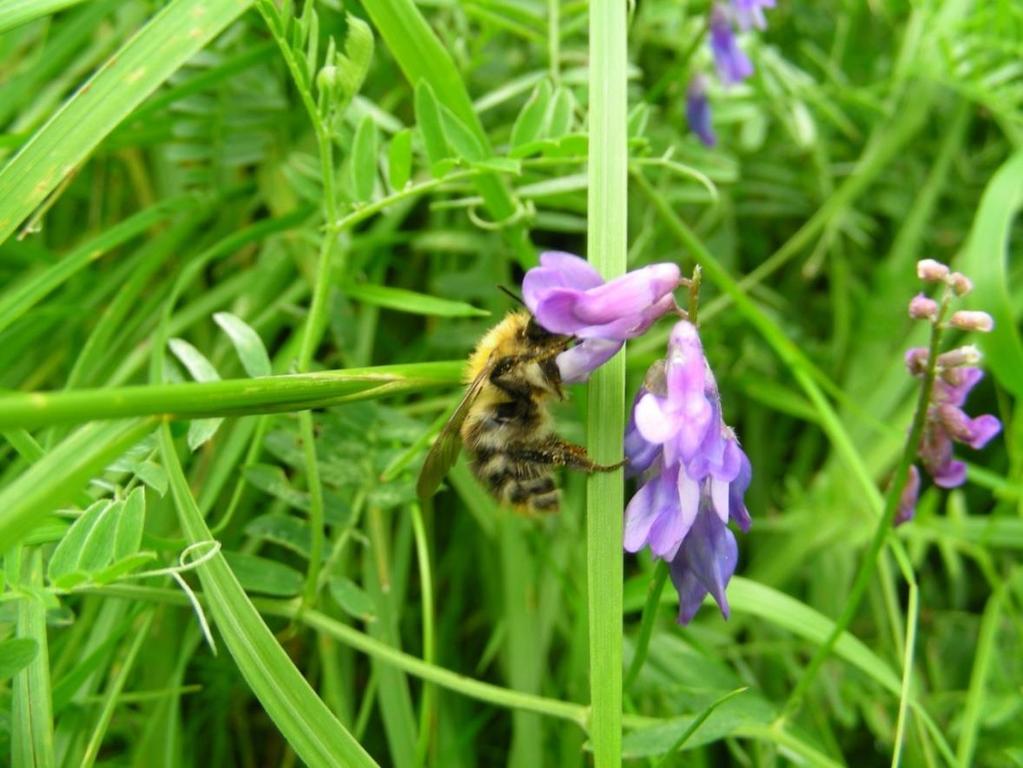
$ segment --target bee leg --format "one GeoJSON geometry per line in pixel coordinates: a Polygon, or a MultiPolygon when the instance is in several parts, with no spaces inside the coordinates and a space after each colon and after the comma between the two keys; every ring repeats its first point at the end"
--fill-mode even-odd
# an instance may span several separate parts
{"type": "Polygon", "coordinates": [[[509,448],[508,453],[519,460],[536,464],[551,466],[564,466],[589,473],[598,472],[609,472],[624,466],[626,460],[610,465],[604,465],[594,462],[584,447],[567,442],[555,436],[550,436],[538,447],[509,448]]]}

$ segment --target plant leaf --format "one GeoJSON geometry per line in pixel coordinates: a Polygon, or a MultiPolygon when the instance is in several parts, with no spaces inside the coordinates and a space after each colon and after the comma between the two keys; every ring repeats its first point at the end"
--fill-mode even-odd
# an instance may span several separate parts
{"type": "Polygon", "coordinates": [[[412,149],[412,131],[404,128],[392,137],[388,150],[388,178],[392,190],[399,191],[405,187],[411,177],[412,149]]]}
{"type": "Polygon", "coordinates": [[[214,320],[229,337],[247,374],[254,378],[272,375],[272,368],[267,351],[258,333],[240,318],[233,314],[226,312],[218,312],[213,315],[214,320]]]}
{"type": "Polygon", "coordinates": [[[468,161],[483,161],[488,155],[487,150],[471,130],[449,109],[441,104],[440,110],[442,126],[447,143],[461,159],[468,161]]]}
{"type": "MultiPolygon", "coordinates": [[[[195,380],[201,382],[220,381],[220,377],[214,366],[201,352],[188,342],[179,338],[171,338],[167,343],[175,356],[186,368],[195,380]]],[[[191,420],[188,431],[188,444],[191,450],[195,451],[213,437],[223,422],[221,418],[191,420]]]]}
{"type": "Polygon", "coordinates": [[[329,589],[333,598],[344,611],[353,617],[367,622],[376,620],[374,602],[367,592],[350,579],[342,577],[332,577],[329,581],[329,589]]]}
{"type": "Polygon", "coordinates": [[[424,80],[420,80],[416,86],[414,95],[416,120],[418,128],[423,139],[424,145],[429,163],[433,166],[451,155],[446,138],[441,116],[440,107],[429,84],[424,80]]]}
{"type": "Polygon", "coordinates": [[[6,639],[0,643],[0,681],[6,680],[26,667],[35,659],[39,651],[39,645],[35,639],[24,637],[6,639]]]}
{"type": "Polygon", "coordinates": [[[282,597],[290,597],[300,593],[303,583],[303,575],[296,570],[276,561],[250,554],[225,550],[224,557],[245,592],[255,592],[282,597]]]}
{"type": "Polygon", "coordinates": [[[353,144],[350,161],[351,183],[356,201],[365,202],[371,200],[376,182],[378,157],[378,130],[375,122],[370,115],[364,115],[357,128],[353,144]]]}
{"type": "Polygon", "coordinates": [[[140,487],[134,489],[126,499],[118,519],[114,541],[113,556],[114,560],[120,560],[139,551],[141,544],[145,520],[145,490],[140,487]]]}
{"type": "Polygon", "coordinates": [[[520,111],[513,125],[510,140],[510,147],[515,148],[534,141],[540,138],[544,135],[545,124],[551,95],[551,86],[549,81],[545,79],[539,83],[520,111]]]}
{"type": "Polygon", "coordinates": [[[406,313],[442,317],[487,317],[490,313],[466,303],[440,298],[403,289],[369,284],[350,284],[345,287],[345,294],[355,300],[368,304],[387,308],[406,313]]]}

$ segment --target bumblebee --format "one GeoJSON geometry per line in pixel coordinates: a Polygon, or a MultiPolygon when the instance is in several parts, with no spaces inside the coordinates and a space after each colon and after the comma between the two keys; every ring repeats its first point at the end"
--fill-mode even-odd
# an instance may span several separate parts
{"type": "Polygon", "coordinates": [[[430,450],[419,476],[417,491],[421,499],[431,496],[456,460],[461,442],[471,456],[471,470],[497,501],[526,514],[557,512],[560,498],[551,470],[560,465],[590,473],[616,470],[622,463],[607,466],[594,463],[583,447],[564,441],[553,432],[547,406],[551,398],[565,399],[555,357],[572,345],[573,337],[553,334],[541,327],[527,311],[511,312],[481,339],[468,361],[466,380],[470,381],[464,396],[430,450]]]}

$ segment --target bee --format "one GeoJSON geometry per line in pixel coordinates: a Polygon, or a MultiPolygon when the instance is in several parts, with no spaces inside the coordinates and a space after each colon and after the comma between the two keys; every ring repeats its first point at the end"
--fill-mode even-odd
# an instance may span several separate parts
{"type": "Polygon", "coordinates": [[[565,441],[553,432],[547,406],[552,398],[565,399],[555,356],[572,346],[573,337],[549,333],[526,311],[513,311],[483,337],[468,360],[466,379],[470,382],[463,397],[426,457],[416,488],[421,499],[431,496],[456,460],[462,443],[470,455],[473,473],[497,501],[526,514],[557,512],[560,498],[551,470],[561,465],[588,473],[612,471],[625,462],[606,466],[594,462],[583,447],[565,441]]]}

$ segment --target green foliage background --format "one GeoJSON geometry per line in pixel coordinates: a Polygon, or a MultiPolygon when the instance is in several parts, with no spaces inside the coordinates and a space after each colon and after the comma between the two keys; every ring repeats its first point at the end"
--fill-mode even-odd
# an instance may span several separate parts
{"type": "MultiPolygon", "coordinates": [[[[719,146],[707,150],[687,133],[683,112],[688,77],[712,66],[704,46],[706,2],[637,1],[622,29],[609,2],[325,0],[297,8],[265,0],[0,0],[0,753],[14,765],[618,765],[1023,765],[1020,550],[1023,546],[1023,372],[1018,209],[1023,198],[1023,13],[1019,1],[779,2],[765,32],[743,36],[757,73],[746,85],[711,91],[719,146]],[[458,398],[462,358],[510,306],[495,285],[515,285],[543,248],[586,252],[589,182],[607,183],[628,147],[628,179],[598,201],[589,241],[628,214],[628,267],[669,260],[705,270],[700,323],[726,411],[753,463],[752,532],[742,538],[728,622],[707,605],[690,627],[678,628],[673,590],[647,605],[655,567],[646,555],[625,561],[624,593],[604,551],[616,552],[613,499],[591,495],[588,543],[585,479],[565,474],[562,514],[534,521],[498,509],[460,463],[433,504],[421,510],[412,489],[426,447],[458,398]],[[969,412],[998,414],[1005,432],[970,461],[969,483],[951,493],[927,487],[915,520],[886,538],[862,604],[849,603],[856,572],[871,560],[886,487],[901,454],[916,395],[901,355],[926,337],[905,313],[919,257],[950,261],[978,284],[967,304],[995,315],[996,333],[973,341],[983,346],[990,375],[971,397],[969,412]],[[614,50],[607,40],[627,34],[628,68],[612,67],[606,81],[627,82],[628,110],[591,100],[587,74],[614,63],[614,50]],[[848,606],[857,608],[817,674],[806,672],[848,606]],[[616,627],[622,600],[624,644],[591,642],[587,627],[616,627]],[[591,725],[623,723],[621,742],[591,725]],[[587,124],[619,126],[597,143],[587,124]]],[[[627,402],[587,419],[587,389],[576,386],[556,416],[561,434],[610,457],[627,402]]],[[[668,319],[627,349],[627,397],[665,346],[668,319]]]]}

